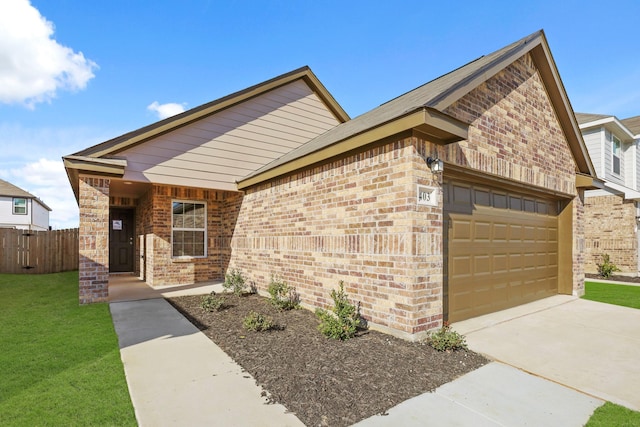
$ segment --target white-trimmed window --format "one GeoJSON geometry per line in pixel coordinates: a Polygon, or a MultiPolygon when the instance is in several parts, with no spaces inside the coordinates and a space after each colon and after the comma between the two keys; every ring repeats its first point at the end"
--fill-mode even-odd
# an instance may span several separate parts
{"type": "Polygon", "coordinates": [[[172,205],[172,257],[206,257],[206,222],[207,215],[206,208],[206,204],[202,202],[173,200],[172,205]]]}
{"type": "Polygon", "coordinates": [[[613,159],[612,164],[612,169],[614,174],[620,175],[621,169],[621,157],[620,159],[621,151],[621,142],[616,136],[612,135],[612,155],[613,159]]]}
{"type": "Polygon", "coordinates": [[[16,215],[25,215],[28,213],[27,210],[27,199],[25,198],[13,198],[13,214],[16,215]]]}

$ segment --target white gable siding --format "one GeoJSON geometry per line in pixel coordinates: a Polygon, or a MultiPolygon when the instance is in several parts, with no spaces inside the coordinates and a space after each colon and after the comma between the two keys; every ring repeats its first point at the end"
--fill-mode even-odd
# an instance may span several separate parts
{"type": "Polygon", "coordinates": [[[626,186],[632,189],[636,189],[636,160],[636,143],[622,143],[624,152],[623,157],[624,170],[625,172],[623,178],[626,186]]]}
{"type": "Polygon", "coordinates": [[[640,190],[640,171],[637,170],[640,168],[640,139],[636,139],[634,142],[635,148],[635,162],[636,162],[634,166],[635,172],[635,185],[634,189],[639,190],[640,190]]]}
{"type": "Polygon", "coordinates": [[[603,137],[601,128],[596,128],[583,131],[583,138],[589,154],[592,160],[597,176],[604,177],[603,145],[603,137]]]}
{"type": "Polygon", "coordinates": [[[625,170],[624,153],[622,149],[620,155],[621,156],[620,173],[619,175],[613,173],[613,163],[612,140],[612,134],[609,130],[605,130],[605,142],[604,146],[605,150],[605,158],[604,156],[605,164],[605,173],[604,178],[608,181],[623,185],[625,184],[624,178],[625,170]]]}
{"type": "Polygon", "coordinates": [[[49,211],[36,201],[31,200],[31,209],[32,229],[37,230],[48,230],[49,226],[49,211]]]}
{"type": "Polygon", "coordinates": [[[325,132],[339,123],[321,100],[301,79],[227,109],[122,152],[118,156],[124,156],[128,162],[125,180],[227,190],[236,190],[235,182],[257,169],[325,132]]]}

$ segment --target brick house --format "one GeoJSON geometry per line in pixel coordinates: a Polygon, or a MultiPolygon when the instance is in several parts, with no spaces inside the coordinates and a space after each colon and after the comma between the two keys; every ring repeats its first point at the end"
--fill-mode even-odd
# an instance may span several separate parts
{"type": "Polygon", "coordinates": [[[607,253],[613,262],[621,269],[621,274],[637,276],[640,271],[639,235],[638,230],[640,215],[640,150],[638,146],[640,139],[640,116],[622,120],[610,115],[575,113],[577,118],[583,137],[597,174],[604,182],[603,189],[585,191],[585,272],[590,273],[597,273],[597,264],[602,262],[602,256],[607,253]]]}
{"type": "Polygon", "coordinates": [[[543,32],[539,31],[394,99],[351,120],[307,67],[63,158],[80,207],[80,301],[86,303],[107,299],[109,271],[134,271],[152,287],[221,279],[230,268],[238,268],[262,291],[275,274],[296,287],[305,306],[327,306],[330,292],[341,280],[371,326],[412,339],[448,320],[457,321],[559,293],[579,295],[583,294],[583,192],[599,184],[543,32]]]}

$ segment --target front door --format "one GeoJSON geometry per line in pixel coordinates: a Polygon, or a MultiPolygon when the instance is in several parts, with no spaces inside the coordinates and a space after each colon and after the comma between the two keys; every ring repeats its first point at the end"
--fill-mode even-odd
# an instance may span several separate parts
{"type": "Polygon", "coordinates": [[[134,271],[134,211],[131,209],[111,209],[109,224],[110,229],[109,240],[109,272],[130,272],[134,271]]]}

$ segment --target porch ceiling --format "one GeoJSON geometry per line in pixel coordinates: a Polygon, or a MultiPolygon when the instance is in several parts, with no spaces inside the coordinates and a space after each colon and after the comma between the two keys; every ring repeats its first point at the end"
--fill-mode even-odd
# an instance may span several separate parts
{"type": "Polygon", "coordinates": [[[110,196],[115,197],[134,198],[138,198],[143,195],[151,188],[152,184],[150,183],[137,182],[113,179],[112,178],[110,186],[110,196]]]}

